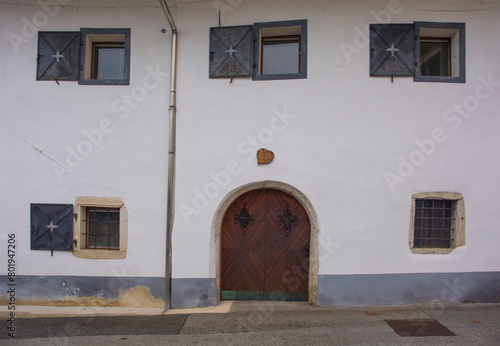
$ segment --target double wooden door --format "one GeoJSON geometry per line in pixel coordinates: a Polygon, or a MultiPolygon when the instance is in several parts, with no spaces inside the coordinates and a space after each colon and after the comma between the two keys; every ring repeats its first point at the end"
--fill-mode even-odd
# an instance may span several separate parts
{"type": "Polygon", "coordinates": [[[308,296],[310,222],[307,213],[300,203],[292,196],[282,191],[273,189],[257,189],[243,194],[230,205],[225,214],[222,225],[221,236],[221,299],[236,300],[276,300],[307,301],[308,296]]]}

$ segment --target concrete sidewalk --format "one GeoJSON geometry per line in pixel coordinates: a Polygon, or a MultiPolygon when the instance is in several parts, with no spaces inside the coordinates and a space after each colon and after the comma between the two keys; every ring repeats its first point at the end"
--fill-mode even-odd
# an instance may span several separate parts
{"type": "MultiPolygon", "coordinates": [[[[139,344],[218,345],[313,345],[357,345],[361,344],[400,345],[425,344],[447,345],[500,345],[500,304],[417,305],[352,308],[320,308],[311,306],[306,303],[274,302],[224,302],[217,307],[185,310],[171,310],[164,314],[162,309],[90,308],[49,308],[18,306],[16,317],[16,339],[7,341],[6,328],[1,328],[0,342],[15,345],[61,344],[92,345],[100,343],[131,345],[139,344]],[[422,333],[433,332],[433,321],[437,321],[455,336],[411,336],[399,335],[385,320],[396,320],[408,323],[422,333]]],[[[3,321],[6,311],[2,310],[3,321]]]]}
{"type": "MultiPolygon", "coordinates": [[[[221,301],[218,306],[201,308],[177,309],[173,309],[165,311],[163,308],[139,308],[117,307],[88,307],[82,306],[66,307],[16,305],[16,316],[19,318],[61,317],[105,316],[140,316],[190,314],[210,314],[249,311],[272,310],[314,311],[322,308],[315,307],[305,302],[270,302],[248,301],[221,301]]],[[[0,306],[0,318],[9,317],[10,312],[6,306],[0,306]]]]}

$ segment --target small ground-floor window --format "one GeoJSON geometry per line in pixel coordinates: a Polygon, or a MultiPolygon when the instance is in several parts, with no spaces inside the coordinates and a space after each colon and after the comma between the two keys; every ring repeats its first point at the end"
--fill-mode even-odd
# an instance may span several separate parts
{"type": "Polygon", "coordinates": [[[120,208],[115,208],[87,207],[86,219],[83,220],[85,227],[85,231],[84,235],[86,248],[91,249],[96,249],[119,250],[120,230],[120,208]]]}
{"type": "Polygon", "coordinates": [[[76,221],[74,234],[76,242],[75,256],[82,258],[97,259],[121,259],[126,258],[128,232],[128,220],[127,211],[121,199],[113,198],[79,197],[76,201],[76,221]]]}
{"type": "Polygon", "coordinates": [[[443,254],[450,253],[454,248],[465,245],[465,212],[463,198],[461,194],[448,192],[425,192],[412,195],[411,219],[409,240],[410,248],[413,253],[418,253],[443,254]]]}

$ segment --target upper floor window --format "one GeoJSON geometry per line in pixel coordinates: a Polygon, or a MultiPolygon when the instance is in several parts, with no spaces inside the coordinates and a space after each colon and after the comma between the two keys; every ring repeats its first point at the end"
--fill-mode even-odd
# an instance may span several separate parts
{"type": "Polygon", "coordinates": [[[130,29],[97,29],[85,28],[77,32],[39,32],[37,63],[37,80],[60,81],[77,81],[81,84],[88,85],[130,85],[130,29]]]}
{"type": "Polygon", "coordinates": [[[296,79],[307,78],[307,20],[294,20],[288,21],[257,23],[253,25],[220,27],[210,28],[210,39],[209,78],[221,78],[250,77],[256,80],[296,79]]]}
{"type": "Polygon", "coordinates": [[[94,84],[128,85],[130,80],[129,76],[130,64],[130,29],[82,29],[81,32],[83,45],[81,52],[81,67],[79,84],[94,84]]]}
{"type": "Polygon", "coordinates": [[[297,20],[295,21],[290,21],[263,23],[256,23],[254,26],[255,44],[254,51],[254,62],[256,62],[253,77],[254,80],[284,79],[298,79],[307,77],[307,20],[297,20]]]}
{"type": "Polygon", "coordinates": [[[415,82],[425,82],[465,83],[465,23],[448,23],[416,22],[412,24],[370,24],[370,76],[398,77],[413,76],[415,82]]]}
{"type": "Polygon", "coordinates": [[[416,44],[415,53],[417,62],[416,65],[414,80],[421,82],[434,82],[465,83],[465,23],[444,23],[422,22],[415,22],[416,44]]]}

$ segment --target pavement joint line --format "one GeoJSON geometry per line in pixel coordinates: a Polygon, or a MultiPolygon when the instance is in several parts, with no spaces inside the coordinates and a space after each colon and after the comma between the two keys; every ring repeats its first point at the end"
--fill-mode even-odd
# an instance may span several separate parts
{"type": "Polygon", "coordinates": [[[178,335],[182,334],[182,331],[186,323],[190,316],[190,314],[188,314],[183,323],[182,322],[182,326],[179,329],[176,334],[178,335]]]}
{"type": "Polygon", "coordinates": [[[415,307],[422,313],[430,319],[435,319],[430,316],[429,315],[429,314],[424,311],[421,306],[418,305],[420,304],[414,304],[415,307]]]}

